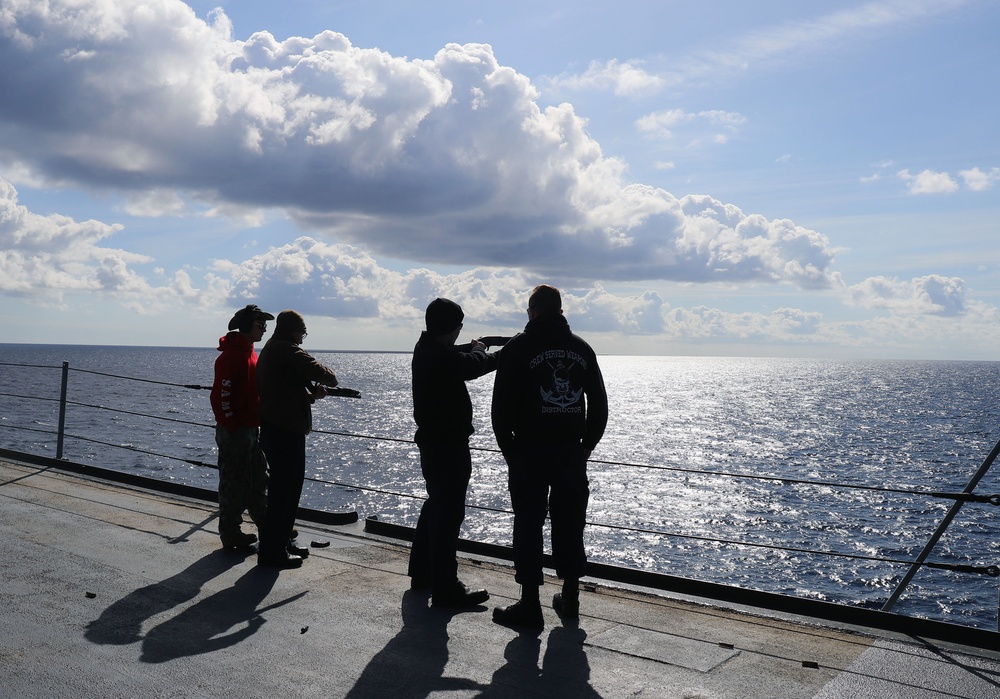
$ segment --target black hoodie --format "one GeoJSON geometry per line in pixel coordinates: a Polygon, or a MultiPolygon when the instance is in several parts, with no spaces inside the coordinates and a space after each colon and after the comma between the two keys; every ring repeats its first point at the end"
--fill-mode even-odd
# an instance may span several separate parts
{"type": "Polygon", "coordinates": [[[602,437],[608,420],[608,401],[603,379],[595,353],[586,341],[571,332],[568,322],[562,314],[549,314],[530,319],[524,331],[511,339],[502,350],[494,386],[492,406],[492,423],[498,445],[503,452],[509,451],[516,442],[541,443],[582,443],[583,449],[592,450],[602,437]]]}
{"type": "Polygon", "coordinates": [[[498,353],[488,354],[482,349],[465,351],[453,345],[444,345],[424,330],[415,346],[411,365],[414,418],[417,425],[415,440],[418,444],[427,443],[465,444],[474,430],[472,404],[464,382],[478,378],[496,369],[498,353]]]}

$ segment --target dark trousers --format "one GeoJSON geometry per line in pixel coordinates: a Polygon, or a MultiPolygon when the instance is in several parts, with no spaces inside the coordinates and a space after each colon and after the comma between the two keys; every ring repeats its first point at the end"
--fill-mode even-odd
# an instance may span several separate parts
{"type": "Polygon", "coordinates": [[[430,584],[435,592],[449,593],[457,581],[457,542],[465,513],[465,501],[471,473],[471,454],[467,443],[461,444],[422,444],[418,445],[428,497],[421,509],[416,528],[409,561],[408,573],[411,578],[430,584]]]}
{"type": "Polygon", "coordinates": [[[218,496],[220,514],[219,531],[224,544],[231,542],[240,534],[244,511],[248,511],[253,522],[260,529],[263,525],[266,511],[267,461],[259,443],[257,427],[240,427],[232,432],[220,425],[216,426],[216,443],[219,449],[218,464],[219,477],[218,496]]]}
{"type": "Polygon", "coordinates": [[[259,553],[263,555],[281,555],[285,552],[293,529],[305,476],[305,435],[289,431],[269,423],[261,424],[260,442],[268,463],[270,474],[267,496],[267,507],[263,528],[260,534],[259,553]]]}
{"type": "Polygon", "coordinates": [[[508,455],[509,487],[514,514],[513,545],[516,581],[522,585],[541,585],[543,581],[543,534],[546,512],[550,514],[552,554],[557,576],[563,579],[579,579],[584,575],[587,561],[583,540],[590,491],[583,448],[578,444],[549,445],[520,443],[508,455]]]}

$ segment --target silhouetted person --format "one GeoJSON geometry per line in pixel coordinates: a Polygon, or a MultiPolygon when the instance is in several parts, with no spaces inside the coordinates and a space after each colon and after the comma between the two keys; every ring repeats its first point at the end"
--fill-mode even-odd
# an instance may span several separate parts
{"type": "Polygon", "coordinates": [[[554,596],[553,607],[564,617],[577,618],[579,611],[579,580],[584,574],[587,560],[583,540],[589,494],[587,461],[604,433],[608,417],[607,395],[596,355],[587,342],[572,333],[562,312],[560,292],[552,286],[540,285],[531,292],[527,311],[529,320],[523,332],[512,338],[501,352],[495,380],[491,413],[494,433],[508,466],[508,482],[514,516],[513,547],[516,580],[521,586],[521,600],[507,607],[494,609],[493,618],[498,624],[540,629],[544,626],[539,594],[543,579],[543,527],[547,510],[551,519],[552,552],[557,575],[564,581],[562,591],[554,596]]]}
{"type": "Polygon", "coordinates": [[[228,326],[229,332],[219,340],[219,355],[214,364],[214,379],[210,400],[216,421],[215,439],[219,450],[218,465],[219,533],[224,548],[249,550],[257,539],[256,535],[242,531],[243,513],[246,509],[258,530],[262,527],[266,510],[267,462],[259,443],[259,400],[256,378],[257,355],[253,345],[262,339],[267,321],[275,318],[255,305],[248,305],[236,312],[228,326]]]}
{"type": "Polygon", "coordinates": [[[479,605],[490,597],[485,589],[471,590],[457,577],[457,543],[465,513],[465,502],[472,469],[469,439],[474,430],[472,406],[466,383],[496,369],[498,353],[488,354],[484,345],[477,341],[461,348],[454,345],[463,326],[464,313],[458,303],[438,297],[428,305],[425,315],[426,327],[415,346],[412,361],[412,390],[416,431],[415,436],[428,495],[418,519],[408,567],[412,589],[432,588],[432,605],[450,607],[479,605]]]}
{"type": "MultiPolygon", "coordinates": [[[[307,334],[304,318],[293,310],[285,310],[278,314],[274,334],[262,350],[257,365],[257,382],[260,395],[261,443],[269,464],[270,472],[266,515],[258,552],[258,564],[284,568],[299,567],[309,549],[293,545],[291,537],[305,475],[305,440],[312,427],[311,405],[315,400],[325,397],[338,383],[335,373],[300,347],[307,334]]],[[[348,389],[337,391],[342,395],[359,395],[348,389]]]]}

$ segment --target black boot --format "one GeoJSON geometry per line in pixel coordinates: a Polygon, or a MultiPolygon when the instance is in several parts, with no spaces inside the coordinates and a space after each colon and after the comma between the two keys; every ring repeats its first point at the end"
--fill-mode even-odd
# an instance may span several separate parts
{"type": "Polygon", "coordinates": [[[494,608],[493,613],[493,621],[497,624],[511,628],[522,628],[534,630],[541,630],[545,625],[540,603],[538,586],[522,586],[521,600],[504,608],[494,608]]]}
{"type": "Polygon", "coordinates": [[[561,592],[554,595],[552,604],[553,608],[561,618],[576,619],[579,617],[579,581],[574,579],[568,579],[564,581],[563,587],[561,592]]]}

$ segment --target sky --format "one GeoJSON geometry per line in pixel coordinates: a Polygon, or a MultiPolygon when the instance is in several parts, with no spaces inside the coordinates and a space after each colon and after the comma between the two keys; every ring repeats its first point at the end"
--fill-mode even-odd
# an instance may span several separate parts
{"type": "Polygon", "coordinates": [[[264,0],[0,0],[0,343],[214,346],[236,309],[252,302],[271,312],[294,308],[308,320],[307,349],[409,351],[423,328],[423,310],[434,297],[452,298],[466,310],[463,340],[522,330],[528,293],[539,282],[559,287],[570,326],[603,354],[695,355],[994,360],[1000,355],[1000,57],[999,0],[830,0],[551,2],[264,0]]]}

